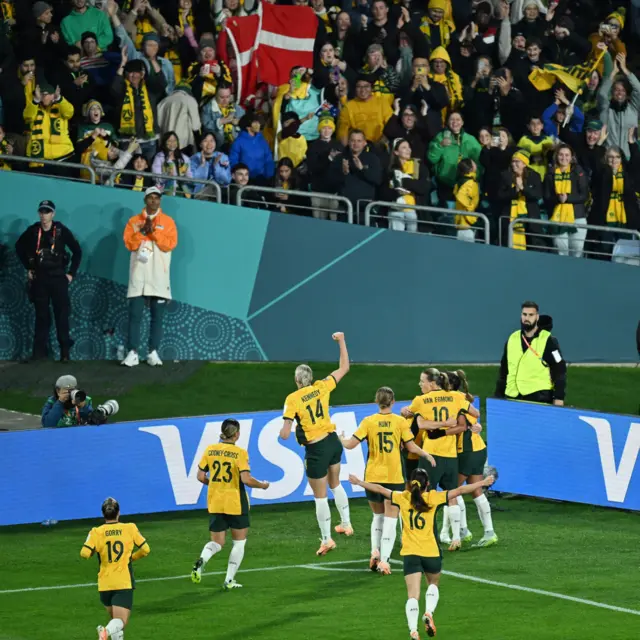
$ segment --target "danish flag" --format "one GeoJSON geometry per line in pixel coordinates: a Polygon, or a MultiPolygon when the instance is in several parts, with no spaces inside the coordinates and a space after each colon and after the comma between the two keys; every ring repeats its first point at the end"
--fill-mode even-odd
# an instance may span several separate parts
{"type": "Polygon", "coordinates": [[[291,68],[296,66],[305,67],[313,67],[313,51],[318,24],[318,20],[312,8],[299,6],[281,6],[260,2],[257,13],[243,17],[232,17],[226,21],[225,26],[218,39],[218,56],[229,64],[229,44],[237,63],[237,87],[238,103],[243,102],[246,97],[254,94],[259,82],[278,86],[289,82],[291,68]]]}

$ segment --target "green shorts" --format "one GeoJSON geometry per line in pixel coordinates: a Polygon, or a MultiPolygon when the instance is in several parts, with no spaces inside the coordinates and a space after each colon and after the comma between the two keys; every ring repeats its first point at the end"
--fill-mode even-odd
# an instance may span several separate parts
{"type": "Polygon", "coordinates": [[[122,589],[118,590],[100,591],[99,594],[102,604],[106,607],[111,607],[115,606],[124,608],[132,611],[133,599],[133,589],[122,589]]]}
{"type": "MultiPolygon", "coordinates": [[[[388,483],[377,483],[385,488],[391,491],[403,492],[407,486],[403,483],[398,484],[388,483]]],[[[378,503],[383,503],[385,499],[383,495],[365,490],[366,496],[369,502],[378,503]]]]}
{"type": "Polygon", "coordinates": [[[404,568],[404,574],[405,576],[417,573],[439,574],[442,569],[442,557],[425,557],[414,555],[403,556],[404,568]]]}
{"type": "Polygon", "coordinates": [[[249,528],[249,514],[233,515],[219,513],[210,514],[210,519],[209,530],[212,532],[222,532],[231,529],[237,530],[242,529],[249,528]]]}
{"type": "Polygon", "coordinates": [[[321,441],[306,446],[305,453],[305,465],[307,478],[314,479],[319,479],[325,477],[328,473],[329,467],[341,463],[343,449],[342,445],[336,433],[334,431],[321,441]]]}
{"type": "Polygon", "coordinates": [[[484,472],[484,467],[487,460],[487,447],[483,449],[475,452],[471,451],[458,454],[458,473],[468,477],[473,475],[482,476],[484,472]]]}
{"type": "Polygon", "coordinates": [[[436,489],[439,485],[441,489],[448,491],[458,488],[458,458],[452,458],[442,457],[434,455],[433,457],[436,462],[436,466],[432,467],[430,463],[424,458],[420,458],[419,464],[419,468],[423,468],[427,471],[432,489],[436,489]]]}

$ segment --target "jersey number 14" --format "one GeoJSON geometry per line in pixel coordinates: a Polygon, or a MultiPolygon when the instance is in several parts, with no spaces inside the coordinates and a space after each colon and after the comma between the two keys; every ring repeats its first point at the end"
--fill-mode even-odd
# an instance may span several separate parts
{"type": "Polygon", "coordinates": [[[324,414],[320,398],[318,399],[316,404],[315,415],[311,405],[307,405],[306,408],[309,414],[312,424],[316,424],[316,418],[320,419],[324,418],[324,414]]]}

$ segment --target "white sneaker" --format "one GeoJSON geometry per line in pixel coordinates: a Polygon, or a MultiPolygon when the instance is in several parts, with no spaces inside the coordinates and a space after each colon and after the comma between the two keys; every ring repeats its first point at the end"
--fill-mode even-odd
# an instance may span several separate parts
{"type": "Polygon", "coordinates": [[[138,353],[134,350],[130,350],[125,358],[120,364],[129,367],[133,367],[139,365],[139,358],[138,353]]]}
{"type": "Polygon", "coordinates": [[[163,363],[159,357],[157,351],[155,350],[148,354],[147,359],[146,361],[149,366],[153,367],[157,366],[161,366],[164,364],[163,363]]]}

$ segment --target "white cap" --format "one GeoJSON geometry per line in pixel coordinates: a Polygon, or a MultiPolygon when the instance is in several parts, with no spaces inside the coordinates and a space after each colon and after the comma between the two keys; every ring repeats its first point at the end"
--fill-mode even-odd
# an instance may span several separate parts
{"type": "Polygon", "coordinates": [[[68,374],[59,377],[56,382],[55,386],[59,389],[72,389],[77,387],[77,379],[73,376],[68,374]]]}
{"type": "Polygon", "coordinates": [[[144,195],[145,199],[150,195],[155,194],[159,196],[162,196],[162,192],[158,187],[154,186],[153,186],[146,189],[144,195]]]}

